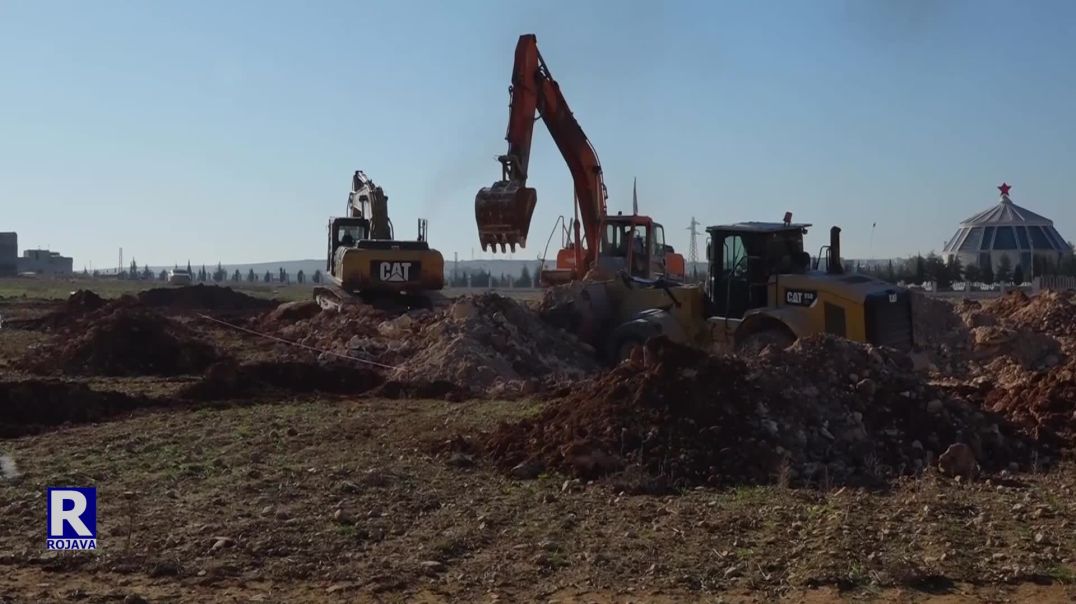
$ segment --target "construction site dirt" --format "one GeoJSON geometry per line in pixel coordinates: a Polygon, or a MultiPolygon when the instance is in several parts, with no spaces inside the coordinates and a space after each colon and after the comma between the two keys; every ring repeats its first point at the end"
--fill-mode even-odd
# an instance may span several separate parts
{"type": "Polygon", "coordinates": [[[594,349],[544,320],[540,306],[491,293],[463,296],[435,309],[395,310],[357,304],[326,312],[312,302],[275,303],[220,286],[161,288],[108,300],[83,289],[64,301],[0,299],[0,458],[11,460],[0,476],[0,594],[37,592],[36,600],[109,599],[288,601],[360,600],[665,601],[718,597],[734,601],[858,597],[897,602],[930,598],[1073,600],[1076,596],[1076,331],[1073,293],[1009,294],[993,300],[951,302],[920,296],[913,301],[917,348],[909,353],[820,335],[749,356],[716,355],[656,338],[613,367],[597,362],[594,349]],[[99,552],[56,556],[38,544],[45,485],[99,482],[99,552]]]}

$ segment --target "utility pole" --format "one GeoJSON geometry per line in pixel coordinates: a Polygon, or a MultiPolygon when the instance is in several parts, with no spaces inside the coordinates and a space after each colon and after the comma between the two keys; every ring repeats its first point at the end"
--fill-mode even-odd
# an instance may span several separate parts
{"type": "Polygon", "coordinates": [[[697,280],[697,265],[698,261],[697,248],[697,238],[699,234],[697,228],[701,224],[692,216],[690,226],[686,228],[690,233],[689,262],[691,269],[693,279],[697,280]]]}
{"type": "Polygon", "coordinates": [[[119,246],[119,263],[117,267],[117,277],[123,270],[124,265],[123,262],[123,248],[119,246]]]}

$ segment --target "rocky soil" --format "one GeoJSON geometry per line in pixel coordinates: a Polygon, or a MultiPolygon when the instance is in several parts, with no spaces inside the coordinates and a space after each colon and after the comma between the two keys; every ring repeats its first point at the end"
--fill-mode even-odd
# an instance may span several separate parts
{"type": "Polygon", "coordinates": [[[542,319],[528,304],[494,294],[461,297],[432,310],[391,311],[358,304],[330,313],[309,302],[276,304],[222,287],[165,288],[107,301],[84,289],[60,304],[0,299],[0,519],[0,602],[122,599],[282,601],[369,600],[694,600],[707,596],[798,600],[847,594],[897,601],[909,594],[1071,601],[1076,575],[1072,454],[1076,446],[1076,302],[1071,293],[1008,294],[995,300],[951,303],[916,297],[917,350],[906,353],[819,336],[746,358],[707,355],[658,338],[616,368],[600,367],[590,348],[542,319]],[[99,485],[103,550],[93,555],[53,556],[39,547],[42,488],[61,483],[99,485]]]}
{"type": "MultiPolygon", "coordinates": [[[[518,475],[556,470],[586,479],[607,474],[640,475],[673,486],[773,483],[804,485],[877,485],[896,475],[917,475],[933,465],[953,443],[966,443],[987,472],[1025,467],[1038,452],[1036,445],[997,416],[927,383],[913,371],[910,359],[895,351],[859,345],[827,335],[799,341],[787,350],[766,350],[758,358],[715,357],[660,339],[650,341],[639,357],[577,388],[533,420],[503,426],[485,443],[491,454],[518,475]]],[[[968,476],[980,470],[974,462],[952,473],[968,476]]]]}

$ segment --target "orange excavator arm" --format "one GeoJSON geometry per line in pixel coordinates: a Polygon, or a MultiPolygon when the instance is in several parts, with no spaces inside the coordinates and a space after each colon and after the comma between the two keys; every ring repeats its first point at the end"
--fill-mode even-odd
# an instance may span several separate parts
{"type": "Polygon", "coordinates": [[[512,81],[510,89],[511,101],[507,136],[508,152],[498,158],[502,165],[502,179],[491,186],[481,189],[476,197],[476,218],[482,250],[499,246],[503,252],[508,247],[525,246],[531,218],[536,204],[536,190],[526,186],[535,114],[541,117],[568,166],[573,178],[575,198],[584,233],[585,245],[589,258],[583,261],[588,266],[598,248],[601,222],[606,214],[606,193],[601,166],[593,147],[573,115],[557,83],[552,77],[537,48],[536,38],[532,33],[520,36],[516,49],[512,81]]]}

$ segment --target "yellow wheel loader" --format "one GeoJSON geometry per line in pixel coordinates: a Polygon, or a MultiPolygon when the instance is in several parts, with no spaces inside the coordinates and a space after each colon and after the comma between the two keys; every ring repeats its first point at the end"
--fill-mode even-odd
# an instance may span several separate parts
{"type": "Polygon", "coordinates": [[[347,216],[330,218],[328,232],[327,275],[332,285],[315,288],[314,297],[322,307],[332,309],[359,300],[370,303],[420,307],[433,305],[439,296],[436,292],[444,287],[444,263],[442,253],[429,247],[427,240],[427,222],[419,218],[417,241],[395,240],[392,225],[387,212],[387,197],[382,188],[378,186],[360,170],[353,174],[352,187],[347,204],[347,216]]]}
{"type": "Polygon", "coordinates": [[[709,272],[704,286],[644,280],[621,274],[619,279],[597,282],[576,282],[555,297],[546,314],[550,319],[580,336],[613,363],[628,356],[633,348],[658,335],[718,352],[736,350],[749,354],[770,345],[785,347],[801,337],[827,332],[853,340],[904,349],[912,347],[911,297],[908,291],[865,275],[844,273],[840,260],[839,227],[832,227],[829,245],[823,247],[814,263],[803,247],[803,236],[810,224],[793,224],[790,220],[780,223],[741,223],[707,228],[709,272]],[[825,268],[818,266],[825,255],[825,268]]]}

